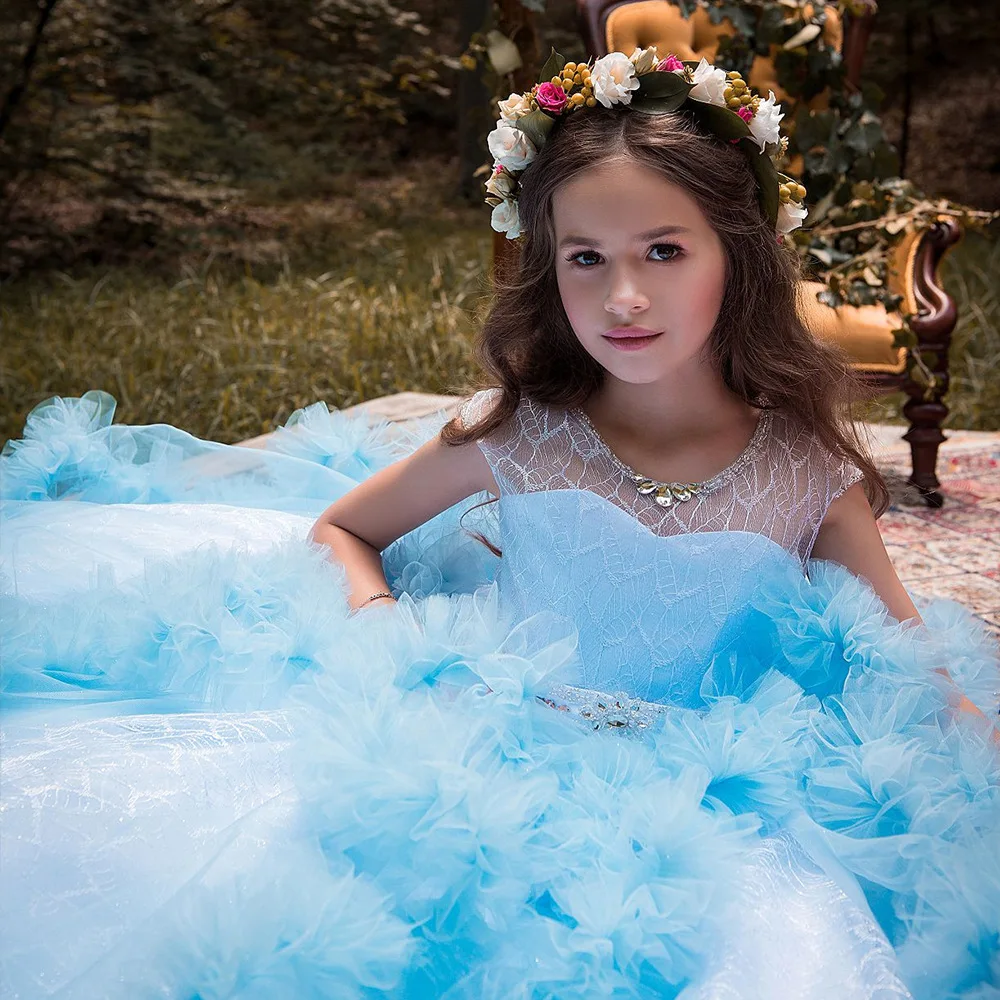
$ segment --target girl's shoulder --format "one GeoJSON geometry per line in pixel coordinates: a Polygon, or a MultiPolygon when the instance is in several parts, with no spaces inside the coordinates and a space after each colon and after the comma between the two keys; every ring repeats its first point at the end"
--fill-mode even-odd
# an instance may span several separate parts
{"type": "Polygon", "coordinates": [[[761,451],[761,460],[768,465],[772,474],[785,480],[790,493],[816,498],[824,509],[851,486],[863,479],[864,473],[851,459],[832,450],[811,427],[794,414],[781,410],[773,410],[770,419],[770,431],[761,451]]]}
{"type": "MultiPolygon", "coordinates": [[[[485,436],[484,440],[493,445],[518,439],[536,440],[554,432],[566,422],[568,412],[563,408],[539,402],[522,395],[514,412],[500,425],[485,436]]],[[[466,426],[477,423],[489,414],[501,399],[502,391],[499,387],[489,387],[477,391],[463,403],[459,411],[460,421],[466,426]]]]}

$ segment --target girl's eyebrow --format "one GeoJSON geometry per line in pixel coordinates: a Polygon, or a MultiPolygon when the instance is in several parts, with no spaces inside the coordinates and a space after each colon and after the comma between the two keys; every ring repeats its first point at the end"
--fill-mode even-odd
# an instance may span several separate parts
{"type": "MultiPolygon", "coordinates": [[[[634,237],[633,242],[639,243],[667,235],[686,234],[690,232],[688,228],[677,225],[667,225],[643,232],[634,237]]],[[[559,244],[559,249],[572,245],[585,244],[597,246],[599,241],[576,235],[567,235],[559,244]]]]}

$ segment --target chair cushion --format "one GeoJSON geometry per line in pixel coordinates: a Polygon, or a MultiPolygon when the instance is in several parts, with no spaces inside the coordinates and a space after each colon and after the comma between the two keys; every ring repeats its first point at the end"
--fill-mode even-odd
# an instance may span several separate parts
{"type": "MultiPolygon", "coordinates": [[[[661,55],[673,53],[683,60],[698,60],[704,58],[713,63],[722,36],[734,34],[735,29],[731,21],[724,19],[714,24],[707,11],[700,6],[688,20],[683,17],[679,8],[668,0],[638,0],[613,7],[608,14],[605,29],[608,50],[630,53],[636,48],[655,46],[661,55]]],[[[758,56],[752,66],[749,85],[763,94],[773,91],[780,102],[788,96],[778,84],[774,61],[778,46],[772,44],[769,56],[758,56]]],[[[843,39],[842,23],[835,9],[827,5],[823,37],[825,42],[840,51],[843,39]]],[[[826,107],[827,98],[825,94],[808,103],[815,111],[826,107]]]]}
{"type": "Polygon", "coordinates": [[[906,365],[906,349],[893,347],[893,332],[900,324],[898,315],[887,312],[881,305],[863,306],[844,306],[833,309],[819,302],[815,296],[826,287],[822,282],[800,282],[798,287],[800,316],[808,329],[822,340],[836,344],[846,353],[853,368],[865,371],[898,374],[904,372],[906,365]]]}

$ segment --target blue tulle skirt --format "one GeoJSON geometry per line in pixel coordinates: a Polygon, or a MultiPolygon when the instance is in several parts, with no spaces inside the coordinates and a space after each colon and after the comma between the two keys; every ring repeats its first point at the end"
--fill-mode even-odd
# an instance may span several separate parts
{"type": "Polygon", "coordinates": [[[406,536],[384,553],[387,575],[401,601],[348,615],[343,572],[306,540],[315,516],[337,497],[435,432],[439,419],[408,432],[307,408],[262,451],[204,443],[174,428],[113,426],[113,400],[92,392],[78,400],[50,400],[30,416],[23,440],[7,444],[0,467],[3,757],[0,917],[2,995],[23,998],[597,997],[768,998],[1000,998],[1000,758],[986,722],[956,711],[943,666],[985,713],[995,717],[1000,677],[997,645],[960,606],[939,600],[922,607],[927,629],[894,624],[866,585],[835,565],[813,564],[808,578],[776,563],[753,592],[740,639],[704,662],[696,704],[681,706],[579,685],[580,636],[566,615],[512,616],[498,584],[498,560],[465,529],[490,530],[488,507],[458,523],[470,500],[406,536]]]}

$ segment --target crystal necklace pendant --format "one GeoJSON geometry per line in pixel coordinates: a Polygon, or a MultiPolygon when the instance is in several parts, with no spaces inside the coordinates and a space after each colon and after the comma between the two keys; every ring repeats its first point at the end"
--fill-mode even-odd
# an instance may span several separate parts
{"type": "Polygon", "coordinates": [[[645,495],[652,495],[655,502],[663,508],[670,508],[676,502],[686,502],[701,494],[703,484],[674,482],[666,483],[658,482],[636,473],[632,473],[631,478],[636,485],[638,493],[645,495]]]}

